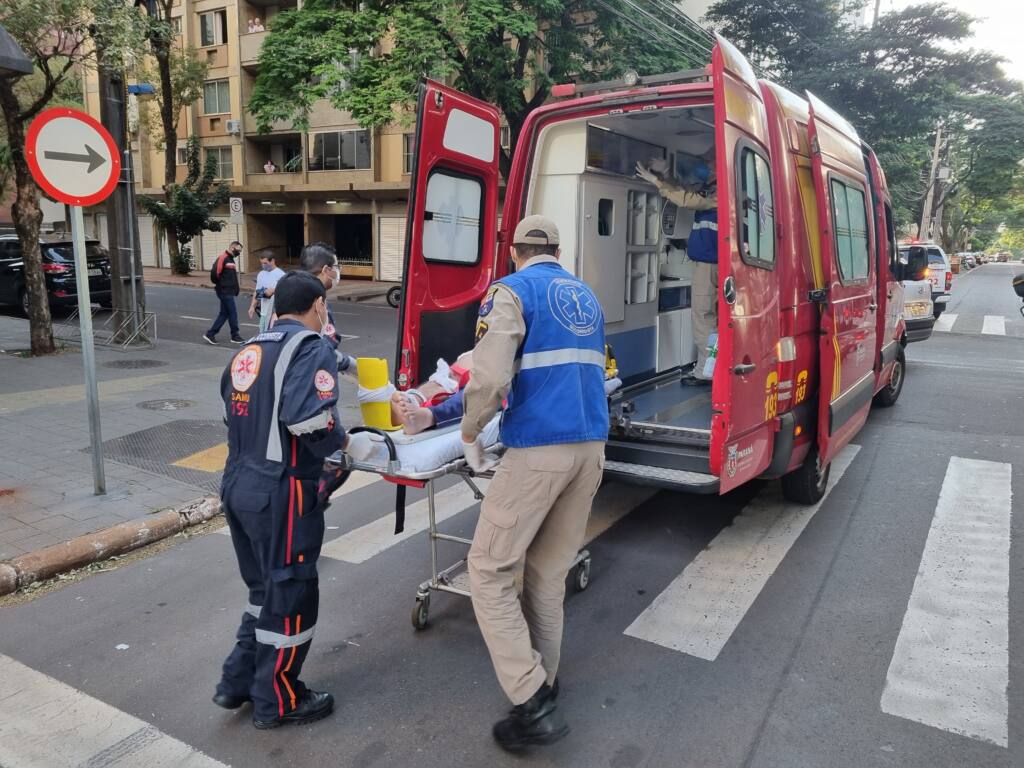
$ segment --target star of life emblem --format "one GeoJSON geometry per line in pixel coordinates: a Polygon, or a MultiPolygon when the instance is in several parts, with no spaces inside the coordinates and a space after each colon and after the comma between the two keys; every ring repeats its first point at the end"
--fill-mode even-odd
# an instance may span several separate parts
{"type": "Polygon", "coordinates": [[[235,357],[231,365],[231,378],[234,389],[240,392],[244,392],[248,390],[256,379],[258,375],[262,354],[261,347],[257,345],[250,345],[241,350],[235,357]]]}
{"type": "Polygon", "coordinates": [[[331,373],[323,369],[321,369],[316,372],[314,379],[314,383],[317,390],[321,392],[328,392],[333,391],[335,384],[335,378],[331,373]]]}
{"type": "Polygon", "coordinates": [[[548,291],[549,306],[553,315],[562,326],[577,336],[586,336],[595,333],[600,315],[600,309],[594,296],[585,286],[574,280],[561,278],[552,281],[548,291]]]}

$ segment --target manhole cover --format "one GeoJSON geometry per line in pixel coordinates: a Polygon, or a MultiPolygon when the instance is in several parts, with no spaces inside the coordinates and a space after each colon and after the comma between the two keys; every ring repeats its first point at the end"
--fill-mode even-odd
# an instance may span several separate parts
{"type": "Polygon", "coordinates": [[[170,364],[166,361],[147,359],[125,359],[106,362],[102,365],[107,368],[122,369],[144,369],[160,367],[170,364]]]}
{"type": "Polygon", "coordinates": [[[143,401],[137,404],[137,407],[144,409],[158,411],[170,411],[183,409],[191,407],[195,405],[195,401],[179,399],[164,399],[160,400],[143,401]]]}

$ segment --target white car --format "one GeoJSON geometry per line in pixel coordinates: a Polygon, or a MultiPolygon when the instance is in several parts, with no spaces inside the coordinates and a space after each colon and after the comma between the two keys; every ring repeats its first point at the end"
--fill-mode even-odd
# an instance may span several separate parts
{"type": "Polygon", "coordinates": [[[937,244],[931,243],[916,244],[900,246],[900,258],[905,261],[911,248],[925,248],[928,257],[929,269],[928,279],[931,285],[932,298],[934,317],[937,319],[945,309],[950,297],[950,293],[952,282],[952,268],[949,258],[937,244]]]}

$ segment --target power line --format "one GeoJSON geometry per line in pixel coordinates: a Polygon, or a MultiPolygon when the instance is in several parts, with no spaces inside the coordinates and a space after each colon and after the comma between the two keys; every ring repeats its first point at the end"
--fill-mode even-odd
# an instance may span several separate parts
{"type": "MultiPolygon", "coordinates": [[[[687,54],[687,58],[693,63],[699,64],[695,57],[689,54],[694,50],[705,55],[710,54],[710,49],[702,48],[693,41],[662,21],[644,8],[639,6],[631,0],[620,0],[654,25],[656,25],[669,35],[669,39],[681,45],[687,54]]],[[[646,28],[630,17],[617,11],[613,11],[641,32],[649,34],[653,31],[646,28]]],[[[612,10],[604,0],[597,0],[600,4],[612,10]]]]}
{"type": "Polygon", "coordinates": [[[627,24],[643,34],[654,38],[658,41],[671,47],[682,47],[684,57],[691,66],[699,66],[701,62],[691,54],[689,45],[680,46],[680,39],[666,38],[660,35],[654,30],[644,27],[622,10],[613,6],[605,0],[595,0],[596,4],[599,5],[622,20],[627,24]]]}

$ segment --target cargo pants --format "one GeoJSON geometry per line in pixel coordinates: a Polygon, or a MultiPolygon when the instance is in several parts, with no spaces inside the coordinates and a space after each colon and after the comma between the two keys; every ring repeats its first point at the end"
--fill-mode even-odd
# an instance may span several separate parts
{"type": "Polygon", "coordinates": [[[514,705],[522,704],[534,695],[543,684],[554,681],[559,664],[563,627],[563,604],[567,574],[584,539],[592,502],[603,477],[604,441],[587,442],[507,450],[487,491],[467,560],[474,610],[501,687],[514,705]],[[516,573],[523,571],[523,597],[516,594],[516,573]]]}

